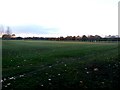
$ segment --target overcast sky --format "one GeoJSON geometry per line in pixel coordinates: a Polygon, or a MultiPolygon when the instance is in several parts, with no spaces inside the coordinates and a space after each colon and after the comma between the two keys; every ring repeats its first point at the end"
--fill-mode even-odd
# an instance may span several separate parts
{"type": "Polygon", "coordinates": [[[86,35],[103,35],[101,36],[108,35],[117,35],[118,33],[118,1],[120,0],[0,0],[0,25],[6,26],[10,26],[11,29],[13,33],[14,33],[18,36],[54,36],[81,35],[85,34],[86,35]]]}

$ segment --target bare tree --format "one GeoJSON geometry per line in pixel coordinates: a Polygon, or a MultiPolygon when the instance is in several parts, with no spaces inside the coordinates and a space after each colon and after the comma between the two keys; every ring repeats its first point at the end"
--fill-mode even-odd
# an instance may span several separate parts
{"type": "Polygon", "coordinates": [[[0,36],[2,36],[4,32],[4,28],[1,24],[0,29],[0,36]]]}
{"type": "Polygon", "coordinates": [[[9,26],[8,25],[6,32],[7,35],[11,35],[12,33],[12,32],[9,26]]]}
{"type": "MultiPolygon", "coordinates": [[[[8,40],[12,38],[12,33],[10,27],[8,26],[5,32],[2,36],[2,39],[7,39],[8,40]]],[[[14,36],[14,35],[13,34],[13,36],[14,36]]]]}

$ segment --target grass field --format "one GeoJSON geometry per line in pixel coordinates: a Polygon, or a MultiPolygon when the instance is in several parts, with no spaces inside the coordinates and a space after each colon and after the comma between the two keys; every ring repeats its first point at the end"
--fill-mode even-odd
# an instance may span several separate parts
{"type": "Polygon", "coordinates": [[[2,73],[3,77],[1,81],[3,86],[2,89],[5,90],[58,90],[67,90],[65,89],[73,90],[71,89],[78,90],[83,90],[87,88],[89,89],[96,90],[97,88],[101,88],[114,90],[119,87],[120,81],[119,82],[120,78],[119,76],[120,72],[120,62],[118,56],[118,44],[116,43],[110,43],[88,42],[71,42],[65,41],[67,42],[61,41],[33,41],[27,40],[29,41],[20,40],[16,41],[8,40],[3,40],[2,43],[3,44],[2,51],[2,73]]]}

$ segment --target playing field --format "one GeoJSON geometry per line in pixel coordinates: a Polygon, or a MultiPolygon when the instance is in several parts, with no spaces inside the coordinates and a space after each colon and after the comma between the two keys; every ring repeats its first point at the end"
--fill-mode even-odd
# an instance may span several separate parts
{"type": "Polygon", "coordinates": [[[74,89],[74,90],[87,88],[96,90],[96,88],[114,89],[118,87],[119,82],[120,64],[118,56],[118,44],[116,43],[90,42],[85,42],[53,41],[44,41],[16,40],[3,40],[2,43],[2,73],[3,77],[1,81],[3,85],[2,85],[3,90],[47,90],[65,90],[70,89],[68,90],[74,89]]]}

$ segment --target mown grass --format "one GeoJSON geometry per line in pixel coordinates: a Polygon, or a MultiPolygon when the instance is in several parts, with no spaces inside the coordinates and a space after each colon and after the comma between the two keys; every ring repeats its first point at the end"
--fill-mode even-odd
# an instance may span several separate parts
{"type": "Polygon", "coordinates": [[[2,54],[3,58],[2,63],[3,77],[1,81],[3,84],[3,90],[17,90],[15,89],[22,90],[28,89],[31,90],[58,90],[71,89],[69,90],[75,89],[73,90],[82,89],[92,89],[96,90],[97,88],[106,89],[117,89],[119,86],[119,82],[120,76],[119,78],[120,70],[120,62],[118,56],[118,44],[116,43],[99,43],[91,42],[93,43],[87,42],[75,42],[53,41],[32,41],[28,40],[9,41],[3,40],[2,54]]]}

